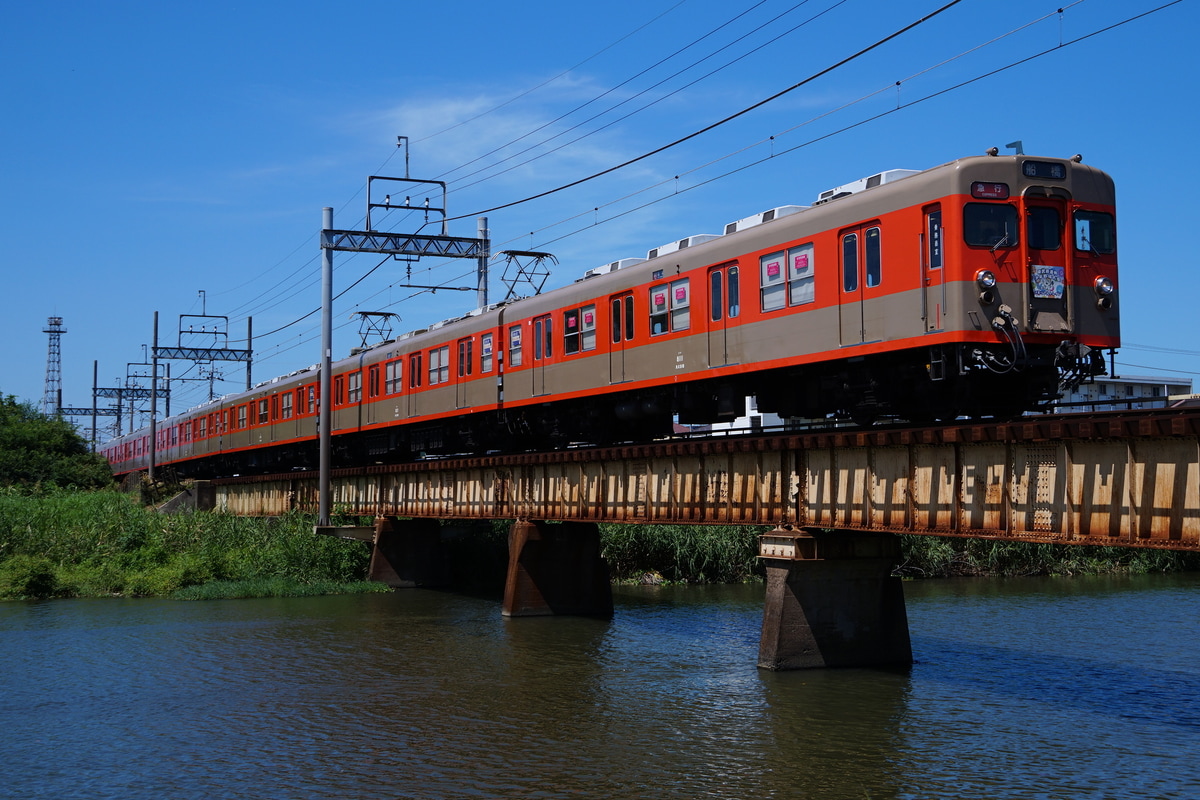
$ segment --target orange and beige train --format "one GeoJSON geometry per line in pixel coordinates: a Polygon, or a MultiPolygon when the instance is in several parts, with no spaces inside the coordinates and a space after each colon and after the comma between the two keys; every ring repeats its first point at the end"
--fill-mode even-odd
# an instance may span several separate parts
{"type": "MultiPolygon", "coordinates": [[[[1120,345],[1114,183],[1108,175],[1075,157],[1066,159],[994,154],[995,150],[920,171],[890,170],[823,193],[812,206],[783,206],[728,224],[722,234],[694,236],[592,270],[569,286],[472,312],[352,354],[332,365],[333,466],[387,463],[441,453],[475,453],[649,439],[671,433],[673,424],[728,420],[744,412],[744,397],[756,396],[758,410],[807,419],[838,415],[864,422],[878,418],[927,419],[1011,415],[1043,407],[1065,388],[1104,372],[1104,352],[1120,345]]],[[[312,366],[166,419],[158,425],[155,462],[196,478],[317,468],[319,369],[312,366]]],[[[148,428],[107,442],[102,449],[118,475],[144,469],[151,459],[148,428]]]]}

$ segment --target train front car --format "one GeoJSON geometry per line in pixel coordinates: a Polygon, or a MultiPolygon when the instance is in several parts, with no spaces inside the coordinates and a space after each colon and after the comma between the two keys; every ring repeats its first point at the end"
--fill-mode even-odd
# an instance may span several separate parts
{"type": "Polygon", "coordinates": [[[962,414],[1012,414],[1040,408],[1074,386],[1104,372],[1103,350],[1119,346],[1119,330],[1114,185],[1109,175],[1075,160],[1010,156],[984,156],[956,161],[952,173],[954,193],[936,207],[924,209],[924,235],[928,243],[923,269],[925,304],[931,329],[938,326],[958,332],[955,343],[931,347],[929,361],[930,399],[939,416],[962,414]]]}

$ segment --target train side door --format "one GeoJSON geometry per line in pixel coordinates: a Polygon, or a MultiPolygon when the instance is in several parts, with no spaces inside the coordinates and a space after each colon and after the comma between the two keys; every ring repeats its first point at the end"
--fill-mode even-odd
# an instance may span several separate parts
{"type": "Polygon", "coordinates": [[[946,304],[943,263],[942,212],[940,206],[931,206],[925,209],[925,228],[921,243],[922,285],[922,309],[926,332],[934,332],[943,330],[946,304]]]}
{"type": "Polygon", "coordinates": [[[533,380],[532,395],[537,396],[546,394],[546,369],[553,356],[553,327],[551,315],[544,315],[534,319],[534,358],[531,372],[533,380]]]}
{"type": "Polygon", "coordinates": [[[1068,315],[1070,284],[1069,267],[1067,263],[1067,248],[1063,246],[1065,203],[1059,200],[1029,198],[1026,207],[1026,251],[1030,282],[1029,294],[1030,302],[1029,328],[1034,331],[1067,332],[1072,331],[1072,321],[1068,315]]]}
{"type": "Polygon", "coordinates": [[[366,368],[367,374],[364,408],[364,420],[366,425],[371,425],[381,421],[380,416],[381,372],[381,364],[372,364],[366,368]]]}
{"type": "Polygon", "coordinates": [[[405,395],[407,407],[407,416],[411,417],[419,415],[420,403],[419,399],[423,378],[423,355],[420,351],[409,356],[409,373],[408,390],[405,395]]]}
{"type": "Polygon", "coordinates": [[[709,297],[708,312],[708,366],[713,367],[741,363],[741,329],[737,319],[740,314],[740,273],[737,263],[729,263],[710,269],[708,277],[709,297]]]}
{"type": "Polygon", "coordinates": [[[468,397],[468,387],[473,371],[474,339],[470,337],[457,341],[457,363],[454,371],[455,379],[456,408],[467,408],[470,404],[468,397]]]}
{"type": "Polygon", "coordinates": [[[866,225],[841,231],[840,238],[842,280],[839,307],[840,342],[843,347],[883,339],[883,317],[873,312],[870,303],[873,297],[881,293],[880,287],[883,281],[881,231],[879,225],[866,225]]]}
{"type": "Polygon", "coordinates": [[[628,380],[626,373],[626,350],[633,347],[634,331],[634,300],[632,292],[610,297],[610,347],[609,351],[610,383],[620,383],[628,380]]]}

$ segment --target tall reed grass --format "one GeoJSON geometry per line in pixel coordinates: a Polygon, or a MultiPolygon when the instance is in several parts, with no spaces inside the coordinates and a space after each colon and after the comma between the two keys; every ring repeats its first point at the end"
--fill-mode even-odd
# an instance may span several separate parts
{"type": "Polygon", "coordinates": [[[33,496],[0,488],[0,599],[54,596],[98,597],[116,595],[171,596],[182,588],[216,582],[260,584],[273,593],[280,592],[280,580],[292,586],[295,594],[319,583],[328,586],[363,581],[370,554],[364,543],[314,535],[312,518],[297,514],[273,519],[243,518],[221,513],[192,513],[162,515],[141,506],[134,497],[115,491],[86,492],[56,491],[33,496]]]}

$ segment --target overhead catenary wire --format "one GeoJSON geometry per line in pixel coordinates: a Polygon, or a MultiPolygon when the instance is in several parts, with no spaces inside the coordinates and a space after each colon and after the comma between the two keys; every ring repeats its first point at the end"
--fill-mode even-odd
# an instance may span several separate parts
{"type": "MultiPolygon", "coordinates": [[[[752,167],[760,164],[769,159],[781,156],[799,149],[803,147],[809,146],[814,143],[844,132],[853,128],[863,125],[887,115],[903,109],[908,108],[930,99],[960,88],[974,82],[994,75],[1017,66],[1028,62],[1036,58],[1046,55],[1059,49],[1079,42],[1101,33],[1103,33],[1130,22],[1161,10],[1170,6],[1178,4],[1182,0],[1175,0],[1175,2],[1168,3],[1146,12],[1134,16],[1112,25],[1106,27],[1069,41],[1059,43],[1057,47],[1047,49],[1028,57],[1014,61],[1005,66],[977,76],[967,81],[961,82],[940,91],[932,93],[921,98],[900,105],[881,114],[874,115],[865,119],[859,121],[851,125],[840,128],[838,130],[822,136],[811,139],[792,148],[789,148],[773,154],[767,158],[760,159],[750,164],[744,165],[736,169],[727,172],[691,187],[685,189],[682,191],[687,191],[705,185],[721,178],[752,167]]],[[[339,297],[343,296],[348,291],[362,282],[366,275],[364,275],[351,286],[339,294],[339,297]]],[[[592,213],[593,209],[589,209],[567,219],[575,218],[592,213]]],[[[602,221],[610,221],[631,212],[633,210],[630,210],[614,216],[602,221]]],[[[648,205],[668,199],[664,197],[655,199],[644,205],[638,208],[642,208],[648,205]]],[[[515,203],[503,205],[494,209],[489,209],[488,211],[498,210],[503,207],[507,207],[510,205],[515,205],[515,203]]],[[[550,241],[557,241],[570,235],[569,233],[550,241]]],[[[370,272],[374,272],[382,265],[382,261],[381,264],[377,264],[370,272]]],[[[300,319],[295,322],[301,321],[311,315],[306,315],[300,319]]],[[[663,181],[656,184],[657,185],[662,185],[662,183],[669,182],[669,178],[668,181],[663,181]]],[[[276,331],[282,330],[290,326],[290,325],[282,327],[276,331]]],[[[273,332],[261,335],[268,336],[275,332],[273,332]]],[[[794,129],[800,126],[793,126],[789,131],[794,129]]],[[[576,182],[569,185],[576,185],[580,182],[576,182]]],[[[415,296],[420,294],[423,292],[417,292],[415,296]]],[[[618,165],[615,169],[620,167],[622,165],[618,165]]],[[[562,224],[561,220],[560,222],[554,224],[562,224]]],[[[569,188],[569,186],[559,188],[569,188]]],[[[661,152],[661,147],[660,150],[654,152],[661,152]]],[[[920,73],[915,74],[922,74],[925,70],[920,73]]],[[[743,151],[748,148],[742,148],[743,151]]],[[[546,196],[544,194],[537,196],[546,196]]],[[[521,203],[526,201],[517,201],[521,203]]],[[[612,171],[611,169],[605,172],[612,171]]],[[[632,162],[626,162],[627,164],[632,162]]],[[[546,230],[544,228],[540,230],[546,230]]],[[[802,84],[797,84],[798,86],[802,84]]],[[[527,234],[522,234],[523,236],[527,234]]],[[[411,299],[411,295],[410,298],[405,299],[411,299]]],[[[527,198],[531,199],[535,198],[527,198]]],[[[481,213],[485,212],[477,212],[481,213]]]]}
{"type": "MultiPolygon", "coordinates": [[[[804,80],[728,117],[692,134],[644,155],[615,166],[595,175],[524,200],[514,202],[474,214],[448,218],[447,222],[472,216],[478,216],[552,194],[630,165],[656,154],[699,135],[747,113],[772,101],[859,57],[934,17],[957,4],[963,0],[953,0],[942,7],[852,55],[804,80]]],[[[282,330],[309,316],[310,312],[299,319],[279,328],[275,332],[282,330]]],[[[803,1],[792,8],[804,5],[803,1]]],[[[830,8],[841,5],[840,1],[830,8]]]]}
{"type": "Polygon", "coordinates": [[[447,222],[488,214],[555,194],[620,170],[668,150],[724,125],[772,102],[863,56],[959,4],[963,0],[952,0],[940,8],[888,35],[851,55],[813,74],[793,85],[702,128],[643,154],[601,171],[531,196],[456,217],[449,217],[447,222]]]}

